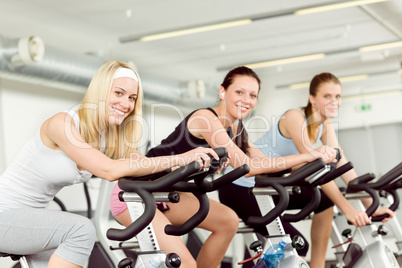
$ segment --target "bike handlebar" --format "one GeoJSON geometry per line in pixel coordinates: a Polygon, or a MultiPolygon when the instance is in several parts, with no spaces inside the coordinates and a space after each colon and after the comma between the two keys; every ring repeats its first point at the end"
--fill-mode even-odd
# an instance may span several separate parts
{"type": "Polygon", "coordinates": [[[269,177],[265,175],[259,175],[255,176],[255,187],[270,187],[274,182],[283,186],[302,185],[306,185],[305,178],[306,178],[320,170],[326,166],[322,159],[317,159],[313,161],[306,164],[295,171],[286,177],[269,177]]]}
{"type": "Polygon", "coordinates": [[[210,204],[207,196],[206,193],[194,193],[195,197],[198,199],[199,203],[199,209],[192,217],[182,224],[180,225],[175,225],[169,224],[165,226],[165,233],[169,235],[181,236],[189,232],[201,223],[206,217],[209,211],[210,204]]]}
{"type": "MultiPolygon", "coordinates": [[[[271,222],[283,212],[287,208],[289,201],[289,196],[286,190],[285,186],[302,185],[308,185],[304,178],[306,178],[324,168],[325,168],[325,164],[321,159],[317,159],[309,163],[308,163],[286,177],[270,177],[258,175],[255,178],[255,187],[272,187],[279,193],[279,201],[272,210],[262,217],[251,216],[247,219],[247,223],[251,226],[256,225],[265,225],[271,222]]],[[[318,206],[320,199],[320,194],[317,188],[316,190],[311,190],[313,197],[305,209],[294,215],[288,214],[287,213],[286,220],[296,221],[305,218],[309,214],[318,206]]]]}
{"type": "MultiPolygon", "coordinates": [[[[155,202],[152,192],[178,190],[182,191],[193,192],[200,204],[199,210],[188,220],[181,225],[169,225],[165,226],[165,232],[170,235],[182,235],[189,232],[203,221],[209,212],[209,200],[206,193],[217,189],[229,182],[233,181],[249,172],[249,167],[244,165],[222,176],[213,182],[207,182],[205,178],[216,171],[227,159],[228,153],[225,147],[213,149],[219,157],[218,161],[211,156],[211,165],[208,171],[195,173],[200,170],[200,166],[198,162],[193,162],[159,178],[155,178],[155,176],[145,176],[134,178],[123,178],[119,180],[119,187],[124,191],[137,193],[143,201],[145,206],[144,213],[134,222],[129,226],[123,230],[110,228],[107,232],[107,237],[112,240],[117,240],[122,241],[127,240],[135,236],[151,222],[155,214],[156,209],[155,202]],[[185,182],[192,179],[196,180],[196,183],[185,182]]],[[[157,174],[165,174],[167,170],[157,174]]]]}
{"type": "Polygon", "coordinates": [[[316,186],[325,184],[331,181],[345,173],[350,170],[353,169],[353,165],[351,162],[347,162],[347,163],[341,166],[326,174],[321,178],[317,180],[312,183],[312,186],[316,186]]]}
{"type": "Polygon", "coordinates": [[[267,174],[256,176],[255,185],[257,187],[271,187],[278,191],[279,197],[279,201],[271,211],[266,215],[262,217],[250,217],[247,222],[252,225],[268,224],[281,214],[282,212],[286,210],[289,200],[288,193],[280,188],[286,186],[306,186],[306,189],[310,192],[311,196],[310,202],[301,210],[295,214],[283,214],[283,220],[291,222],[297,222],[307,217],[313,211],[317,208],[320,202],[321,195],[320,192],[316,186],[324,184],[329,182],[353,168],[353,164],[349,162],[339,168],[335,168],[341,158],[341,153],[339,149],[335,147],[336,153],[336,162],[329,163],[330,169],[331,171],[313,182],[306,182],[306,178],[323,169],[326,165],[320,158],[303,166],[291,174],[287,177],[274,177],[269,174],[267,174]]]}
{"type": "MultiPolygon", "coordinates": [[[[399,194],[395,191],[402,186],[401,182],[402,178],[398,178],[402,175],[402,162],[389,171],[374,183],[368,183],[375,178],[373,174],[369,173],[363,175],[352,180],[348,185],[347,191],[350,192],[364,191],[368,192],[373,199],[372,204],[366,210],[367,215],[370,217],[375,212],[379,205],[379,197],[377,191],[383,190],[391,194],[393,198],[393,202],[389,208],[394,211],[398,208],[400,201],[399,194]],[[376,194],[370,193],[372,191],[376,194]]],[[[388,213],[380,216],[373,216],[371,221],[381,221],[385,218],[389,217],[388,213]]]]}
{"type": "Polygon", "coordinates": [[[248,165],[245,164],[222,176],[216,180],[212,182],[200,183],[200,184],[185,182],[181,182],[177,183],[170,188],[173,190],[191,192],[197,197],[200,202],[200,208],[188,221],[181,225],[167,225],[165,228],[165,233],[172,235],[183,235],[188,232],[203,221],[207,215],[209,210],[209,200],[206,196],[206,193],[212,191],[216,190],[224,185],[224,184],[229,183],[248,173],[250,169],[248,165]],[[204,206],[208,205],[208,207],[205,211],[204,206]],[[199,198],[204,198],[205,195],[206,200],[199,198]],[[192,226],[191,229],[187,226],[192,226]]]}
{"type": "Polygon", "coordinates": [[[375,211],[378,207],[380,203],[379,201],[379,197],[377,191],[368,182],[374,179],[375,178],[374,174],[370,173],[368,173],[363,175],[356,178],[348,183],[347,192],[355,192],[364,191],[368,193],[371,197],[372,199],[372,203],[366,210],[366,214],[367,214],[369,218],[375,211]]]}
{"type": "Polygon", "coordinates": [[[402,173],[402,162],[396,166],[385,174],[380,178],[378,180],[376,183],[373,183],[373,187],[378,190],[380,190],[385,187],[390,183],[399,177],[402,173]]]}
{"type": "Polygon", "coordinates": [[[112,228],[108,229],[107,234],[108,239],[120,241],[124,241],[130,239],[135,236],[151,222],[156,212],[155,200],[151,192],[160,191],[161,189],[165,189],[177,182],[187,177],[200,169],[201,167],[199,163],[195,161],[174,171],[160,178],[153,181],[136,181],[133,184],[133,179],[127,178],[123,178],[119,180],[119,186],[122,190],[136,193],[140,196],[144,203],[145,209],[143,214],[135,221],[126,228],[124,229],[118,229],[112,228]]]}

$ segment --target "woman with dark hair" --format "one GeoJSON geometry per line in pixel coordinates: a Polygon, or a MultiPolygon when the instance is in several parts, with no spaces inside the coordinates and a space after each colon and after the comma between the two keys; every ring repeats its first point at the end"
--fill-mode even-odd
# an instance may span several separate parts
{"type": "MultiPolygon", "coordinates": [[[[149,157],[176,154],[190,150],[197,147],[209,147],[213,148],[226,147],[229,154],[229,163],[234,169],[244,164],[248,164],[250,168],[249,176],[263,173],[279,171],[312,161],[319,157],[328,162],[333,160],[335,156],[335,151],[327,146],[322,147],[317,151],[277,158],[268,158],[261,152],[248,140],[247,133],[241,120],[249,115],[255,106],[260,88],[260,79],[254,71],[244,66],[234,68],[228,73],[220,87],[219,94],[220,101],[218,107],[199,109],[189,114],[161,144],[150,150],[147,155],[149,157]],[[233,132],[237,134],[233,136],[233,132]]],[[[202,247],[195,263],[190,261],[192,257],[188,251],[184,256],[182,251],[179,255],[188,261],[186,266],[183,262],[183,267],[217,267],[221,262],[230,243],[238,228],[238,218],[235,212],[218,202],[210,200],[211,204],[209,214],[199,227],[212,232],[202,247]]],[[[174,224],[181,224],[195,213],[198,205],[197,200],[187,193],[181,193],[181,202],[174,204],[168,203],[170,209],[162,213],[174,224]]],[[[116,184],[111,200],[112,211],[118,221],[125,225],[131,224],[130,217],[125,205],[116,198],[119,191],[116,184]]],[[[164,225],[159,224],[155,227],[158,240],[172,241],[173,237],[163,239],[166,235],[163,230],[164,225]]],[[[172,242],[160,245],[169,254],[172,242]]]]}
{"type": "MultiPolygon", "coordinates": [[[[255,142],[255,146],[261,150],[267,157],[280,157],[299,153],[303,154],[314,151],[320,141],[325,145],[341,149],[331,120],[338,115],[338,110],[341,104],[341,84],[338,78],[330,73],[322,73],[315,76],[310,83],[310,92],[307,106],[297,109],[289,109],[282,114],[268,132],[255,142]]],[[[321,203],[314,213],[311,230],[311,268],[324,267],[327,248],[332,228],[333,210],[333,204],[337,205],[349,221],[356,226],[361,226],[368,224],[370,220],[365,212],[354,209],[342,194],[334,181],[321,186],[321,203]]],[[[306,204],[304,194],[291,197],[288,209],[302,209],[306,204]]],[[[233,183],[232,188],[241,187],[252,187],[254,183],[254,177],[243,177],[233,183]]],[[[356,172],[352,169],[340,177],[347,183],[357,177],[356,172]]],[[[379,207],[373,216],[387,213],[392,217],[396,214],[386,207],[379,207]]],[[[345,164],[347,160],[342,150],[341,151],[342,157],[338,164],[340,166],[345,164]]],[[[372,200],[362,200],[367,208],[372,200]]],[[[285,230],[291,225],[285,222],[285,230]]],[[[247,205],[246,211],[250,211],[250,204],[247,205]]],[[[308,252],[298,252],[302,256],[308,252]]],[[[390,220],[387,217],[384,221],[390,220]]]]}

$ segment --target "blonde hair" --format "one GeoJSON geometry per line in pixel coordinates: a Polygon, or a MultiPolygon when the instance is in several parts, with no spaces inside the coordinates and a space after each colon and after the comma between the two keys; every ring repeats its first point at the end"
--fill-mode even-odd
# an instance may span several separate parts
{"type": "Polygon", "coordinates": [[[143,94],[141,82],[139,76],[135,70],[127,64],[119,61],[109,61],[101,66],[92,79],[79,109],[80,127],[80,132],[83,139],[93,147],[104,152],[107,156],[115,159],[126,158],[133,152],[138,149],[140,143],[142,130],[142,104],[143,94]],[[137,97],[133,111],[125,118],[121,125],[109,125],[108,121],[109,115],[108,104],[109,106],[109,98],[113,82],[113,78],[116,71],[121,68],[127,68],[133,70],[138,79],[138,90],[137,97]],[[100,143],[104,140],[104,144],[100,143]]]}

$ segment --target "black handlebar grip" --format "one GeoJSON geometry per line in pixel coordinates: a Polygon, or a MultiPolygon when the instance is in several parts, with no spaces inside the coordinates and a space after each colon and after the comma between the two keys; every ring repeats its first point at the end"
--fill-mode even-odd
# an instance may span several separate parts
{"type": "Polygon", "coordinates": [[[123,178],[119,180],[119,187],[123,190],[137,193],[143,201],[144,205],[144,213],[135,221],[126,228],[124,229],[109,228],[107,232],[107,237],[112,240],[123,241],[130,239],[135,236],[151,222],[156,212],[155,200],[151,192],[160,191],[167,188],[173,184],[181,180],[199,170],[201,166],[198,162],[195,161],[170,173],[160,178],[153,181],[136,181],[133,184],[133,180],[128,178],[123,178]]]}
{"type": "Polygon", "coordinates": [[[142,189],[138,189],[136,192],[141,198],[143,200],[145,207],[144,213],[135,221],[126,228],[124,229],[119,229],[111,228],[107,230],[107,238],[111,240],[121,241],[125,241],[130,239],[135,236],[143,230],[152,220],[155,214],[156,210],[155,201],[152,194],[142,189]]]}
{"type": "Polygon", "coordinates": [[[270,187],[272,183],[277,183],[284,186],[302,185],[306,185],[305,178],[315,173],[326,166],[322,159],[317,159],[308,163],[295,171],[286,177],[271,177],[266,174],[262,175],[255,175],[255,187],[270,187]]]}
{"type": "Polygon", "coordinates": [[[376,191],[375,190],[367,189],[366,188],[366,192],[368,192],[372,198],[373,200],[371,205],[366,209],[366,214],[369,216],[367,217],[371,217],[375,211],[376,211],[380,204],[379,199],[379,197],[376,191]]]}
{"type": "Polygon", "coordinates": [[[173,185],[171,189],[178,191],[183,191],[196,193],[197,192],[201,193],[210,192],[216,190],[220,188],[224,185],[233,181],[248,173],[249,172],[249,168],[247,164],[245,164],[235,169],[228,173],[223,175],[217,179],[211,182],[206,180],[202,181],[207,175],[205,173],[193,176],[195,183],[179,182],[173,185]]]}
{"type": "Polygon", "coordinates": [[[161,177],[170,173],[171,171],[171,169],[168,169],[160,172],[147,175],[141,176],[135,176],[129,178],[136,180],[137,181],[152,181],[157,179],[161,177]]]}
{"type": "Polygon", "coordinates": [[[283,219],[284,221],[293,222],[297,222],[302,220],[309,216],[319,205],[320,204],[321,196],[319,189],[315,187],[312,188],[308,187],[307,188],[311,194],[311,198],[309,203],[301,210],[298,213],[294,214],[285,214],[283,215],[283,219]]]}
{"type": "Polygon", "coordinates": [[[384,186],[385,187],[394,180],[399,177],[402,173],[402,162],[395,167],[389,171],[380,178],[378,180],[374,185],[377,190],[381,190],[384,186]]]}
{"type": "MultiPolygon", "coordinates": [[[[360,184],[352,183],[356,181],[356,179],[354,180],[349,182],[347,190],[349,192],[353,192],[364,191],[368,193],[371,197],[372,199],[372,203],[366,210],[366,214],[367,214],[369,218],[376,210],[379,206],[380,202],[379,201],[379,196],[376,190],[372,189],[368,184],[360,184]]],[[[368,177],[370,176],[365,176],[368,177]]]]}
{"type": "Polygon", "coordinates": [[[276,218],[281,215],[281,214],[287,207],[289,203],[289,196],[287,191],[285,187],[275,183],[269,186],[273,188],[278,192],[279,196],[279,201],[271,211],[270,211],[265,215],[260,217],[256,216],[250,216],[247,220],[247,225],[251,226],[255,226],[266,225],[272,222],[276,218]]]}
{"type": "Polygon", "coordinates": [[[311,175],[324,168],[325,168],[325,164],[323,160],[321,159],[317,159],[313,161],[308,163],[296,170],[287,177],[288,184],[286,185],[292,185],[300,181],[301,180],[305,181],[304,180],[311,175]]]}
{"type": "Polygon", "coordinates": [[[194,194],[199,201],[200,207],[199,205],[199,210],[189,219],[184,223],[180,225],[166,225],[165,228],[165,233],[169,235],[181,236],[189,232],[199,225],[206,217],[208,215],[209,209],[209,200],[206,194],[204,193],[196,193],[194,194]]]}
{"type": "Polygon", "coordinates": [[[209,192],[213,190],[213,186],[211,181],[206,180],[206,176],[202,176],[204,177],[201,177],[194,179],[194,183],[199,187],[202,192],[209,192]]]}
{"type": "Polygon", "coordinates": [[[393,203],[391,204],[389,208],[393,211],[395,211],[398,209],[400,202],[400,198],[398,192],[397,194],[397,189],[400,188],[400,184],[398,188],[397,186],[402,180],[400,180],[390,185],[389,186],[389,187],[384,190],[388,192],[388,193],[392,195],[393,199],[393,203]]]}
{"type": "MultiPolygon", "coordinates": [[[[366,173],[366,174],[360,176],[356,178],[349,182],[349,185],[354,184],[352,185],[364,184],[374,179],[375,178],[374,174],[370,173],[366,173]]],[[[349,190],[348,188],[347,191],[349,190]]]]}
{"type": "Polygon", "coordinates": [[[219,158],[219,160],[217,160],[209,154],[208,155],[211,159],[211,163],[209,168],[208,173],[211,174],[215,173],[224,162],[226,162],[228,156],[228,152],[226,148],[224,147],[218,147],[220,148],[215,148],[214,150],[217,154],[219,158]]]}
{"type": "Polygon", "coordinates": [[[347,163],[326,174],[321,178],[315,181],[310,185],[315,186],[316,186],[325,184],[333,180],[350,170],[353,169],[353,165],[351,162],[347,162],[347,163]]]}
{"type": "Polygon", "coordinates": [[[228,152],[226,148],[224,147],[218,147],[220,148],[215,148],[214,150],[219,157],[220,158],[226,157],[228,156],[228,152]]]}
{"type": "Polygon", "coordinates": [[[250,172],[250,169],[248,165],[247,164],[243,164],[243,165],[235,169],[228,173],[223,175],[216,180],[212,182],[212,190],[216,190],[220,188],[224,185],[228,183],[232,182],[237,179],[241,177],[250,172]]]}
{"type": "Polygon", "coordinates": [[[336,158],[335,156],[336,162],[331,162],[327,164],[331,167],[331,171],[332,170],[336,169],[340,159],[341,159],[341,153],[339,149],[338,148],[334,148],[336,152],[336,158]]]}
{"type": "MultiPolygon", "coordinates": [[[[387,192],[392,195],[393,199],[393,203],[390,205],[389,209],[395,212],[398,207],[400,202],[400,199],[398,194],[396,190],[397,189],[393,189],[389,188],[390,189],[386,189],[387,192]]],[[[378,222],[381,221],[386,218],[389,217],[389,214],[388,213],[378,216],[374,216],[372,217],[372,221],[378,222]]]]}
{"type": "Polygon", "coordinates": [[[152,181],[137,181],[129,177],[120,179],[118,183],[120,188],[125,191],[130,192],[135,192],[139,189],[144,189],[150,192],[162,191],[168,188],[172,185],[180,181],[194,173],[199,170],[200,170],[201,166],[198,162],[194,161],[185,166],[181,167],[166,175],[162,177],[152,181]],[[135,183],[131,182],[135,181],[135,183]]]}
{"type": "Polygon", "coordinates": [[[341,153],[339,148],[335,148],[336,154],[336,159],[338,163],[341,158],[342,158],[341,153]]]}
{"type": "Polygon", "coordinates": [[[285,175],[286,174],[291,173],[292,169],[293,168],[288,168],[288,169],[277,172],[271,173],[266,173],[258,174],[265,177],[281,177],[285,175]]]}

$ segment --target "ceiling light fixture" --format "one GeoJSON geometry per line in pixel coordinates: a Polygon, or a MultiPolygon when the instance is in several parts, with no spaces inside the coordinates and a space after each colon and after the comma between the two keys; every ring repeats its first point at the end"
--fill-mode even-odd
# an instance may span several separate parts
{"type": "Polygon", "coordinates": [[[167,32],[159,34],[150,35],[139,38],[140,41],[149,41],[161,39],[178,36],[184,35],[201,32],[219,29],[237,26],[247,24],[252,22],[252,20],[250,19],[242,19],[244,20],[240,20],[222,23],[204,26],[186,29],[175,31],[167,32]]]}
{"type": "Polygon", "coordinates": [[[362,80],[370,78],[368,74],[361,74],[363,75],[359,75],[343,77],[339,78],[340,82],[348,82],[362,80]]]}
{"type": "Polygon", "coordinates": [[[242,25],[251,23],[254,21],[272,18],[274,17],[285,16],[295,14],[299,15],[330,10],[348,7],[368,4],[372,3],[388,1],[389,0],[359,0],[355,1],[342,2],[336,4],[321,6],[311,7],[294,11],[288,10],[281,13],[269,14],[253,18],[249,18],[208,25],[184,29],[161,33],[153,34],[145,36],[138,36],[132,35],[119,38],[120,42],[123,43],[134,41],[150,41],[179,36],[195,33],[214,30],[242,25]]]}
{"type": "Polygon", "coordinates": [[[367,46],[359,48],[360,53],[361,52],[365,52],[377,50],[386,49],[390,48],[401,47],[402,45],[402,41],[398,41],[400,42],[394,42],[381,44],[377,45],[367,46]]]}
{"type": "Polygon", "coordinates": [[[357,6],[375,3],[389,1],[387,0],[358,0],[356,1],[351,1],[334,4],[322,6],[314,7],[303,9],[298,10],[293,13],[296,15],[301,15],[319,12],[344,8],[349,7],[357,6]]]}
{"type": "Polygon", "coordinates": [[[324,53],[317,53],[319,54],[314,54],[289,58],[280,59],[276,60],[268,61],[263,62],[246,64],[245,66],[246,66],[253,69],[258,68],[273,66],[286,64],[304,61],[313,60],[322,58],[326,57],[324,53]]]}
{"type": "Polygon", "coordinates": [[[367,93],[363,94],[346,96],[342,96],[342,101],[351,101],[360,100],[363,98],[375,98],[391,96],[398,95],[402,94],[402,91],[400,90],[389,90],[391,91],[379,92],[367,93]]]}
{"type": "MultiPolygon", "coordinates": [[[[340,77],[339,79],[341,83],[354,81],[363,80],[369,78],[369,75],[367,74],[363,74],[361,75],[350,76],[344,77],[340,77]]],[[[301,83],[292,84],[288,87],[291,89],[297,89],[304,88],[308,88],[310,84],[310,82],[303,82],[301,83]]]]}

